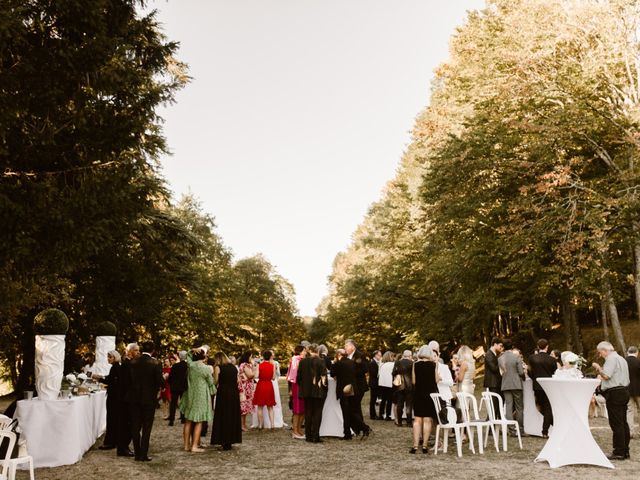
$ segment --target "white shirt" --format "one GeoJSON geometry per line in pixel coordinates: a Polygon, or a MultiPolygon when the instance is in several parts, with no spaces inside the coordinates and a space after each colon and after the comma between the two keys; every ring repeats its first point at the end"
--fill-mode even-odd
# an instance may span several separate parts
{"type": "Polygon", "coordinates": [[[380,365],[378,373],[378,385],[382,387],[387,387],[392,388],[392,373],[394,365],[394,362],[385,362],[380,365]]]}
{"type": "Polygon", "coordinates": [[[448,366],[442,363],[438,363],[440,381],[437,386],[440,394],[445,401],[450,401],[453,397],[451,390],[451,388],[454,384],[452,376],[448,366]]]}

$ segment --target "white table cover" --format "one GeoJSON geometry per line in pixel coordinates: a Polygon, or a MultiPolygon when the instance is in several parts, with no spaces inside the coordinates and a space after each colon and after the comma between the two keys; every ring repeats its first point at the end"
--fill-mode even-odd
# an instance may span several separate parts
{"type": "Polygon", "coordinates": [[[41,400],[36,397],[32,400],[24,400],[18,401],[15,416],[18,420],[22,433],[22,438],[26,439],[28,453],[33,457],[35,467],[53,467],[74,464],[81,460],[84,453],[92,447],[99,436],[103,434],[106,428],[106,392],[102,391],[89,395],[74,397],[70,399],[48,400],[41,400]]]}
{"type": "MultiPolygon", "coordinates": [[[[282,428],[288,425],[284,422],[279,385],[277,380],[272,380],[276,402],[274,409],[274,428],[282,428]]],[[[252,415],[252,424],[251,428],[256,428],[259,426],[258,419],[258,411],[259,407],[254,407],[252,415]]],[[[263,411],[264,425],[265,428],[271,428],[267,407],[262,407],[263,411]]]]}
{"type": "Polygon", "coordinates": [[[593,394],[600,381],[596,379],[576,379],[540,378],[538,381],[547,395],[553,410],[554,424],[554,430],[550,432],[549,439],[534,462],[547,461],[552,468],[575,464],[584,464],[615,468],[607,458],[593,438],[589,427],[588,418],[589,405],[593,394]]]}
{"type": "Polygon", "coordinates": [[[543,416],[537,409],[533,387],[533,381],[531,378],[527,377],[523,383],[523,402],[524,404],[523,419],[524,430],[526,434],[534,436],[542,436],[543,416]]]}
{"type": "Polygon", "coordinates": [[[323,408],[322,419],[320,429],[320,437],[338,437],[342,438],[344,434],[343,417],[339,401],[336,396],[336,380],[329,376],[328,379],[328,390],[326,399],[323,408]]]}

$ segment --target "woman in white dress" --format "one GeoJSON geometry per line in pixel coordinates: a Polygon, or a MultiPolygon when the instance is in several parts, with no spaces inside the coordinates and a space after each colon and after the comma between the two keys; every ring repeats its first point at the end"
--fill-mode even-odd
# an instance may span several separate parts
{"type": "Polygon", "coordinates": [[[379,417],[388,421],[392,420],[391,416],[392,406],[392,397],[393,377],[392,373],[395,363],[395,356],[393,352],[387,351],[382,357],[378,373],[378,386],[382,400],[380,404],[379,417]]]}
{"type": "Polygon", "coordinates": [[[475,360],[473,356],[473,352],[470,347],[462,344],[457,353],[459,365],[456,381],[458,385],[458,391],[473,394],[475,387],[474,383],[475,369],[475,360]]]}

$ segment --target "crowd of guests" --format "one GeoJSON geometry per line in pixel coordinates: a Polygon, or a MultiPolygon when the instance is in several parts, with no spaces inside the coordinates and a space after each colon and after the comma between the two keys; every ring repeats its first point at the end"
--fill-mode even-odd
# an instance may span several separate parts
{"type": "MultiPolygon", "coordinates": [[[[281,370],[269,349],[258,358],[248,351],[237,360],[221,352],[211,355],[207,346],[178,352],[161,361],[154,359],[154,342],[130,343],[122,359],[117,351],[108,352],[108,360],[112,367],[107,377],[93,376],[107,385],[107,428],[102,449],[116,449],[119,456],[132,456],[138,461],[149,461],[149,442],[156,409],[161,406],[171,427],[179,410],[183,430],[184,450],[195,453],[204,451],[203,442],[211,422],[211,443],[228,450],[242,441],[242,433],[248,431],[247,416],[258,410],[258,429],[262,430],[267,422],[274,429],[274,408],[280,399],[276,384],[281,370]]],[[[362,414],[362,401],[366,392],[370,391],[369,420],[393,421],[400,427],[407,425],[413,428],[411,453],[429,453],[428,440],[437,417],[436,407],[430,395],[437,392],[444,401],[455,407],[457,392],[475,394],[476,359],[472,348],[461,345],[446,364],[440,357],[440,345],[433,340],[415,351],[407,350],[400,353],[374,351],[369,360],[350,339],[330,359],[326,346],[303,342],[295,347],[286,376],[289,388],[293,438],[319,444],[323,409],[328,393],[329,375],[336,381],[335,395],[342,413],[343,440],[350,440],[356,436],[365,439],[373,432],[362,414]]],[[[535,351],[525,363],[522,353],[508,340],[495,337],[484,355],[484,388],[499,395],[505,403],[502,410],[496,397],[492,406],[494,415],[517,421],[523,431],[523,383],[527,375],[532,379],[537,407],[543,416],[542,435],[546,437],[554,420],[549,400],[537,380],[553,376],[557,368],[564,368],[558,351],[551,351],[545,338],[539,340],[535,351]]],[[[593,367],[602,381],[600,390],[605,399],[614,440],[613,460],[629,458],[629,440],[634,422],[634,411],[628,407],[630,400],[636,408],[640,407],[640,362],[637,348],[630,346],[626,359],[617,354],[609,342],[601,342],[596,349],[605,362],[603,367],[594,362],[593,367]]]]}

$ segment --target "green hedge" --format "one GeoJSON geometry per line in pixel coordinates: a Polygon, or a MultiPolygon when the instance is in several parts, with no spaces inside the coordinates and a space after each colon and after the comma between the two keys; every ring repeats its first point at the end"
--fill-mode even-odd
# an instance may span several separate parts
{"type": "Polygon", "coordinates": [[[45,335],[66,334],[69,327],[69,321],[67,315],[60,310],[52,308],[46,309],[37,314],[34,320],[34,325],[35,333],[39,335],[45,335]]]}

